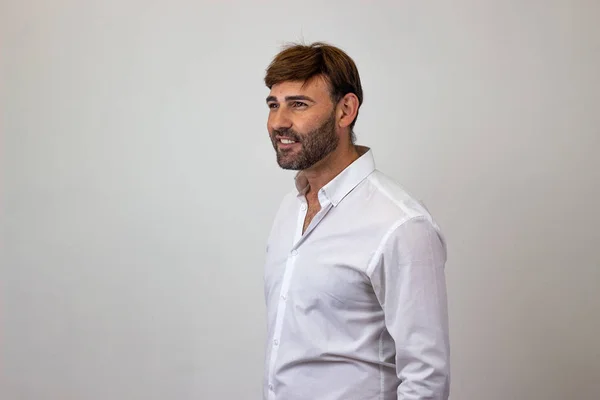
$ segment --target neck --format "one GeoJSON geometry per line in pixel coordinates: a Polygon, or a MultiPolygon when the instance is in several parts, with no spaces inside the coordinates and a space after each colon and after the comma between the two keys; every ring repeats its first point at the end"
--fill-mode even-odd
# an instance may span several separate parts
{"type": "Polygon", "coordinates": [[[357,159],[359,158],[359,152],[355,145],[349,144],[343,146],[341,145],[333,152],[310,168],[303,171],[304,175],[308,181],[310,188],[308,194],[316,197],[319,190],[334,178],[357,159]]]}

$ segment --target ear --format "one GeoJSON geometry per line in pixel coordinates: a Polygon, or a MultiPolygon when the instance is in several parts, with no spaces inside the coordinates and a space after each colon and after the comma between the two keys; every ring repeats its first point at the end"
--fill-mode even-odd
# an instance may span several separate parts
{"type": "Polygon", "coordinates": [[[349,127],[356,117],[358,112],[359,106],[359,101],[356,95],[352,93],[348,93],[338,102],[337,109],[338,125],[343,128],[349,127]]]}

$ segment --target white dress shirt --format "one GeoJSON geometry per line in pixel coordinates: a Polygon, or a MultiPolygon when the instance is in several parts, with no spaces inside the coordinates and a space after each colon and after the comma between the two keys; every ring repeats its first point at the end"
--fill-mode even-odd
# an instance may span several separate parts
{"type": "Polygon", "coordinates": [[[375,168],[372,151],[365,147],[359,147],[361,156],[317,193],[321,208],[303,234],[303,224],[307,210],[306,193],[309,184],[300,172],[296,178],[296,190],[285,197],[277,213],[268,241],[265,270],[265,292],[268,322],[268,339],[265,361],[264,400],[378,400],[447,399],[449,394],[449,342],[445,276],[446,246],[440,230],[426,209],[400,186],[375,168]]]}

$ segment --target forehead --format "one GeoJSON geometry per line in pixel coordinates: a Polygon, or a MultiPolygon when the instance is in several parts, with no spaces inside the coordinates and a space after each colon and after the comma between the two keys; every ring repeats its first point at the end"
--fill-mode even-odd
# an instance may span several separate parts
{"type": "Polygon", "coordinates": [[[323,78],[318,76],[305,81],[286,81],[273,85],[270,92],[270,96],[274,96],[278,98],[282,97],[297,95],[306,95],[319,100],[329,97],[330,93],[329,83],[323,78]]]}

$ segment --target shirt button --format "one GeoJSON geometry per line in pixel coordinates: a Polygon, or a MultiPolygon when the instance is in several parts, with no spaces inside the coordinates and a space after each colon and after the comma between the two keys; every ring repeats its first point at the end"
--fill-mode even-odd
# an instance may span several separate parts
{"type": "Polygon", "coordinates": [[[270,391],[273,391],[274,389],[274,388],[273,384],[269,384],[268,386],[270,391]]]}
{"type": "Polygon", "coordinates": [[[292,250],[291,255],[295,257],[296,255],[297,257],[298,252],[297,250],[292,250]]]}
{"type": "Polygon", "coordinates": [[[302,204],[300,208],[302,211],[305,211],[307,208],[308,207],[304,204],[302,204]]]}
{"type": "Polygon", "coordinates": [[[274,341],[274,345],[277,346],[278,346],[279,342],[276,338],[274,341]]]}
{"type": "Polygon", "coordinates": [[[284,293],[282,296],[281,294],[281,299],[284,301],[288,300],[287,299],[287,297],[284,293]]]}

